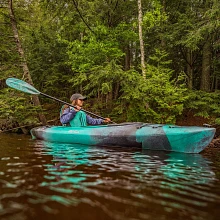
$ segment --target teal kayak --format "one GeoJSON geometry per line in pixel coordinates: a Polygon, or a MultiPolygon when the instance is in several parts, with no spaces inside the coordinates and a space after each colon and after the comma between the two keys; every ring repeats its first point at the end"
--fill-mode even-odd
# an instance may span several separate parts
{"type": "Polygon", "coordinates": [[[113,125],[103,125],[79,127],[57,126],[44,126],[33,128],[31,131],[32,138],[44,140],[50,142],[77,144],[100,146],[116,146],[135,147],[139,147],[143,149],[171,151],[189,153],[199,153],[211,142],[214,136],[216,129],[207,127],[189,126],[166,125],[158,124],[148,124],[139,122],[135,123],[124,123],[113,125]]]}

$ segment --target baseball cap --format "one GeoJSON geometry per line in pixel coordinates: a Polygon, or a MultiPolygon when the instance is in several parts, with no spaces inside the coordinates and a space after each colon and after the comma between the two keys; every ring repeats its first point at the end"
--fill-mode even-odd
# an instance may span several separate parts
{"type": "Polygon", "coordinates": [[[81,99],[82,100],[86,100],[87,98],[87,97],[80,95],[82,94],[76,93],[72,95],[70,99],[70,101],[81,99]]]}

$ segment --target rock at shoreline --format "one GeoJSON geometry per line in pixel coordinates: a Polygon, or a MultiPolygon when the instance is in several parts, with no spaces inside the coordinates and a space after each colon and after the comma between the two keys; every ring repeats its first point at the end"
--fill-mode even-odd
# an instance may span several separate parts
{"type": "Polygon", "coordinates": [[[208,146],[208,148],[216,148],[220,147],[220,137],[213,139],[212,141],[208,146]]]}

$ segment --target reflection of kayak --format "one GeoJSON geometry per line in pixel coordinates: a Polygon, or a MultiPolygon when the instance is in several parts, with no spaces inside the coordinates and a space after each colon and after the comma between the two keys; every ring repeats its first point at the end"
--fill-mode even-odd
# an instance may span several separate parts
{"type": "MultiPolygon", "coordinates": [[[[184,193],[189,193],[186,186],[197,184],[206,184],[210,183],[216,179],[216,175],[212,170],[210,165],[212,162],[205,158],[200,154],[189,154],[174,152],[155,151],[143,150],[141,154],[136,154],[133,156],[133,160],[136,161],[136,167],[135,167],[138,172],[140,178],[149,181],[150,177],[146,175],[149,175],[151,171],[154,176],[159,176],[158,173],[162,173],[164,177],[161,184],[161,187],[165,187],[167,189],[175,189],[173,188],[185,190],[187,191],[184,193]],[[149,166],[149,164],[154,164],[154,166],[149,166]],[[157,175],[154,173],[157,172],[157,175]]],[[[155,178],[152,180],[155,181],[155,178]]]]}
{"type": "Polygon", "coordinates": [[[172,151],[190,153],[199,153],[210,143],[214,136],[215,132],[215,128],[211,128],[191,126],[160,125],[160,124],[131,123],[121,123],[123,124],[94,126],[76,127],[54,126],[51,127],[45,126],[34,128],[30,131],[33,138],[45,140],[50,142],[54,142],[78,144],[88,145],[107,146],[111,146],[142,147],[143,149],[160,150],[172,151]]]}
{"type": "Polygon", "coordinates": [[[176,188],[180,187],[180,185],[184,186],[185,190],[187,185],[198,184],[207,184],[215,180],[215,174],[211,169],[209,165],[212,162],[205,158],[203,158],[201,154],[182,154],[174,152],[173,152],[169,154],[169,158],[165,159],[166,164],[162,165],[159,172],[164,173],[162,174],[171,181],[174,180],[180,181],[179,184],[169,184],[167,181],[167,186],[168,184],[170,188],[176,188]]]}

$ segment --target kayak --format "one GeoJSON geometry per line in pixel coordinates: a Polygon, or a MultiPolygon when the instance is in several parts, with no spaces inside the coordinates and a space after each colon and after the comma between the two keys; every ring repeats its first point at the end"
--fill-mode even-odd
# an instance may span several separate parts
{"type": "Polygon", "coordinates": [[[125,123],[109,125],[102,125],[78,127],[60,126],[44,126],[33,128],[31,131],[32,138],[52,142],[87,145],[98,146],[113,146],[136,147],[149,150],[158,150],[179,152],[188,153],[198,153],[205,149],[213,139],[216,130],[215,128],[192,126],[185,126],[169,125],[135,122],[133,123],[125,123]]]}

